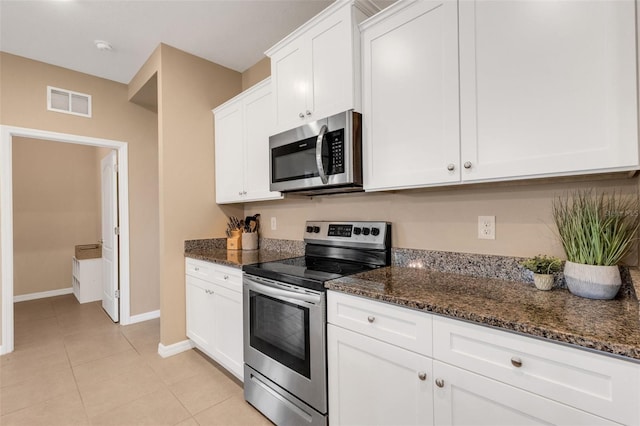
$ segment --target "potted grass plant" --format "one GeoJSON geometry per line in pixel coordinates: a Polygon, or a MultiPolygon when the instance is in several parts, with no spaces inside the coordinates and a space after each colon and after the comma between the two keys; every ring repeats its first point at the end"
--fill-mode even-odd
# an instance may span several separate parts
{"type": "Polygon", "coordinates": [[[553,217],[558,229],[560,238],[568,259],[564,268],[564,275],[569,291],[578,296],[594,299],[611,299],[615,297],[621,285],[621,279],[618,265],[633,247],[640,224],[638,196],[632,195],[596,193],[590,190],[584,190],[555,198],[553,205],[553,217]]]}
{"type": "Polygon", "coordinates": [[[533,272],[534,276],[534,285],[540,290],[549,290],[553,287],[554,279],[554,274],[560,271],[562,262],[559,258],[545,255],[537,255],[532,258],[526,259],[520,264],[527,269],[533,272]]]}

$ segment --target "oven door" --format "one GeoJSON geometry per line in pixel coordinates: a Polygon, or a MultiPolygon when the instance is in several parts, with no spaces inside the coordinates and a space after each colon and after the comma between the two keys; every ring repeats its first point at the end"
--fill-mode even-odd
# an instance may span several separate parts
{"type": "Polygon", "coordinates": [[[322,413],[327,413],[326,330],[325,293],[307,289],[245,274],[243,281],[244,285],[244,359],[246,364],[276,384],[322,413]]]}

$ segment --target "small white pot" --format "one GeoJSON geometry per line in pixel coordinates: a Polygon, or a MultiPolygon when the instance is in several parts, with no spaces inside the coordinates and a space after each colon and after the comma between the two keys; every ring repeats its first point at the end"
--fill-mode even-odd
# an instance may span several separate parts
{"type": "Polygon", "coordinates": [[[542,274],[534,273],[534,283],[537,289],[546,291],[550,290],[553,286],[554,282],[554,274],[542,274]]]}
{"type": "Polygon", "coordinates": [[[569,290],[572,294],[583,297],[593,299],[613,299],[618,292],[621,286],[621,278],[618,266],[604,266],[580,264],[567,261],[564,268],[564,276],[569,290]]]}
{"type": "Polygon", "coordinates": [[[257,232],[249,233],[246,232],[242,233],[242,250],[254,250],[258,249],[258,234],[257,232]]]}

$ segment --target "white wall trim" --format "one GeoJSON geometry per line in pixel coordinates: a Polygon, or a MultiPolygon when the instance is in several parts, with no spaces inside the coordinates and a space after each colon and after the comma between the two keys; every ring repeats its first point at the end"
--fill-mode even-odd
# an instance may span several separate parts
{"type": "Polygon", "coordinates": [[[2,255],[1,259],[2,315],[2,350],[1,354],[12,352],[14,348],[13,291],[13,209],[12,166],[12,137],[21,137],[108,148],[118,150],[119,175],[118,196],[120,201],[119,205],[120,237],[120,324],[125,325],[130,323],[130,260],[129,239],[128,146],[126,142],[60,133],[41,130],[0,125],[0,246],[2,255]]]}
{"type": "Polygon", "coordinates": [[[129,324],[133,324],[150,320],[155,319],[160,317],[160,310],[154,310],[156,311],[152,311],[140,314],[130,316],[129,320],[129,324]]]}
{"type": "Polygon", "coordinates": [[[31,293],[22,295],[18,295],[13,298],[14,303],[19,302],[39,299],[46,298],[63,295],[72,294],[73,292],[73,287],[66,288],[47,291],[31,293]]]}
{"type": "Polygon", "coordinates": [[[158,354],[163,358],[165,358],[176,355],[182,352],[188,351],[194,347],[192,341],[187,339],[170,345],[166,346],[159,342],[158,349],[158,354]]]}

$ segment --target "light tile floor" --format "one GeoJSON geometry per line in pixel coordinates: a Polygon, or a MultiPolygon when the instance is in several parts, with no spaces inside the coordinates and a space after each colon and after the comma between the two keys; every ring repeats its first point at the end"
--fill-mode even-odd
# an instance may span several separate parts
{"type": "Polygon", "coordinates": [[[29,426],[106,425],[178,425],[182,426],[211,425],[272,425],[269,421],[244,401],[241,384],[199,352],[191,350],[163,360],[157,353],[160,333],[158,319],[127,326],[115,325],[103,311],[99,302],[79,304],[73,295],[55,297],[14,304],[15,352],[0,357],[0,424],[29,426]]]}

